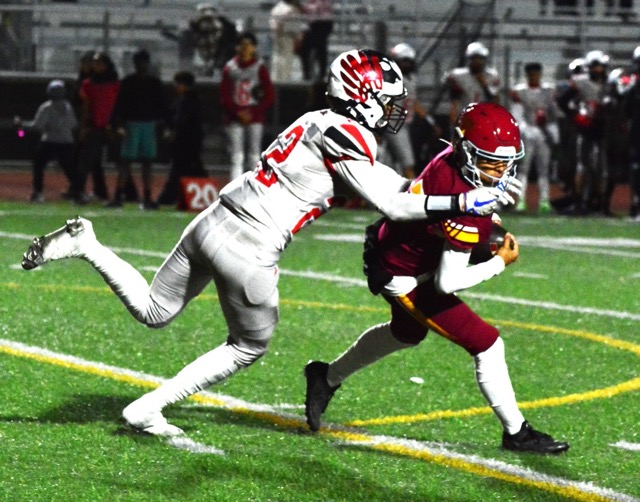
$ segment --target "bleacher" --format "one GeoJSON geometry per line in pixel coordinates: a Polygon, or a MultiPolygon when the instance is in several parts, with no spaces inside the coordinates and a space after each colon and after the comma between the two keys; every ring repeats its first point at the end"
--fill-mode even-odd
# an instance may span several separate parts
{"type": "MultiPolygon", "coordinates": [[[[355,46],[373,47],[385,51],[400,42],[408,42],[417,48],[420,61],[419,77],[421,98],[438,114],[437,99],[443,72],[459,63],[465,45],[474,39],[481,39],[491,49],[491,63],[499,70],[505,88],[519,80],[525,63],[534,60],[542,62],[548,78],[563,78],[567,63],[593,49],[600,49],[610,54],[612,67],[628,64],[633,50],[640,42],[640,9],[637,5],[629,9],[609,8],[609,2],[595,0],[592,8],[588,9],[584,0],[578,0],[575,11],[556,8],[552,0],[459,0],[455,2],[420,0],[397,2],[378,0],[335,0],[336,20],[329,48],[332,56],[355,46]]],[[[194,15],[198,1],[162,0],[78,0],[72,3],[42,0],[0,5],[0,13],[19,13],[29,21],[29,31],[17,37],[24,45],[22,52],[32,57],[13,58],[24,66],[0,73],[17,78],[52,77],[75,78],[80,55],[90,49],[108,50],[122,75],[131,71],[131,53],[142,46],[151,52],[156,68],[163,80],[168,81],[178,67],[177,44],[161,35],[161,27],[176,29],[194,15]]],[[[217,0],[216,4],[224,15],[235,22],[239,29],[252,29],[257,33],[262,54],[268,61],[270,46],[268,24],[269,12],[275,1],[217,0]]],[[[288,99],[270,115],[269,129],[277,130],[304,107],[304,83],[297,81],[279,89],[299,98],[288,99]]],[[[200,77],[200,82],[215,86],[217,75],[212,78],[200,77]]],[[[9,116],[0,116],[0,126],[7,123],[9,116]]]]}

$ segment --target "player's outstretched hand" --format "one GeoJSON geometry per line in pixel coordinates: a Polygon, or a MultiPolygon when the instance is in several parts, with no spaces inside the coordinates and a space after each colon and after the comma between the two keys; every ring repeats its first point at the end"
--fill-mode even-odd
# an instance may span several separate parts
{"type": "Polygon", "coordinates": [[[497,187],[502,193],[498,198],[498,202],[504,205],[515,204],[514,196],[519,197],[522,195],[522,182],[513,176],[508,176],[506,179],[502,180],[498,183],[497,187]]]}
{"type": "Polygon", "coordinates": [[[485,216],[491,214],[497,207],[498,203],[498,199],[504,191],[494,187],[481,187],[462,194],[460,194],[460,205],[463,212],[467,214],[471,214],[477,216],[485,216]]]}

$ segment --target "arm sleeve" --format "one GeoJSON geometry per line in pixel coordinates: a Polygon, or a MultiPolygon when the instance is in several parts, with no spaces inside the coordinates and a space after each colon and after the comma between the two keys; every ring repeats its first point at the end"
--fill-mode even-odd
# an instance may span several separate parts
{"type": "Polygon", "coordinates": [[[406,192],[410,181],[399,175],[389,167],[376,161],[372,164],[367,161],[359,160],[343,160],[333,166],[343,180],[362,197],[375,206],[377,210],[390,219],[396,221],[424,219],[430,216],[447,216],[455,212],[458,197],[449,195],[441,196],[429,196],[429,203],[427,207],[427,196],[420,194],[406,192]]]}
{"type": "Polygon", "coordinates": [[[38,109],[33,120],[29,122],[23,122],[23,127],[29,129],[35,129],[41,132],[45,130],[46,124],[50,117],[49,107],[44,102],[38,109]]]}
{"type": "Polygon", "coordinates": [[[449,294],[470,288],[499,274],[505,269],[505,264],[501,257],[495,256],[486,262],[471,266],[468,266],[469,258],[471,251],[457,249],[448,242],[445,242],[441,260],[435,275],[435,285],[438,292],[444,294],[449,294]]]}

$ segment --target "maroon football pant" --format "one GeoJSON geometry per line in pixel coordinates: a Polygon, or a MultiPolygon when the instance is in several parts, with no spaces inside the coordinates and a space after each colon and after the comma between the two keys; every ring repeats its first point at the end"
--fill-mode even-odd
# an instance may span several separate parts
{"type": "Polygon", "coordinates": [[[436,291],[433,278],[405,295],[394,297],[383,295],[385,299],[391,306],[392,317],[391,322],[391,330],[394,337],[403,343],[418,344],[423,340],[430,329],[465,349],[470,354],[474,356],[490,348],[499,336],[498,330],[484,321],[454,294],[443,295],[436,291]]]}

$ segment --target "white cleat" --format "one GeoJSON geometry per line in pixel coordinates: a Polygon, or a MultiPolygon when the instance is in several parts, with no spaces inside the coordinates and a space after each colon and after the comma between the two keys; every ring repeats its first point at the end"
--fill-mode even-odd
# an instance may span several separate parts
{"type": "Polygon", "coordinates": [[[65,226],[44,236],[35,238],[22,259],[22,268],[26,270],[31,270],[50,261],[66,258],[77,257],[83,257],[88,246],[96,242],[96,238],[90,221],[79,217],[67,221],[65,226]]]}
{"type": "Polygon", "coordinates": [[[166,419],[162,414],[160,410],[155,410],[144,409],[139,400],[133,402],[124,409],[122,414],[123,418],[128,426],[139,432],[162,437],[172,437],[184,435],[184,431],[178,427],[168,423],[166,419]]]}

